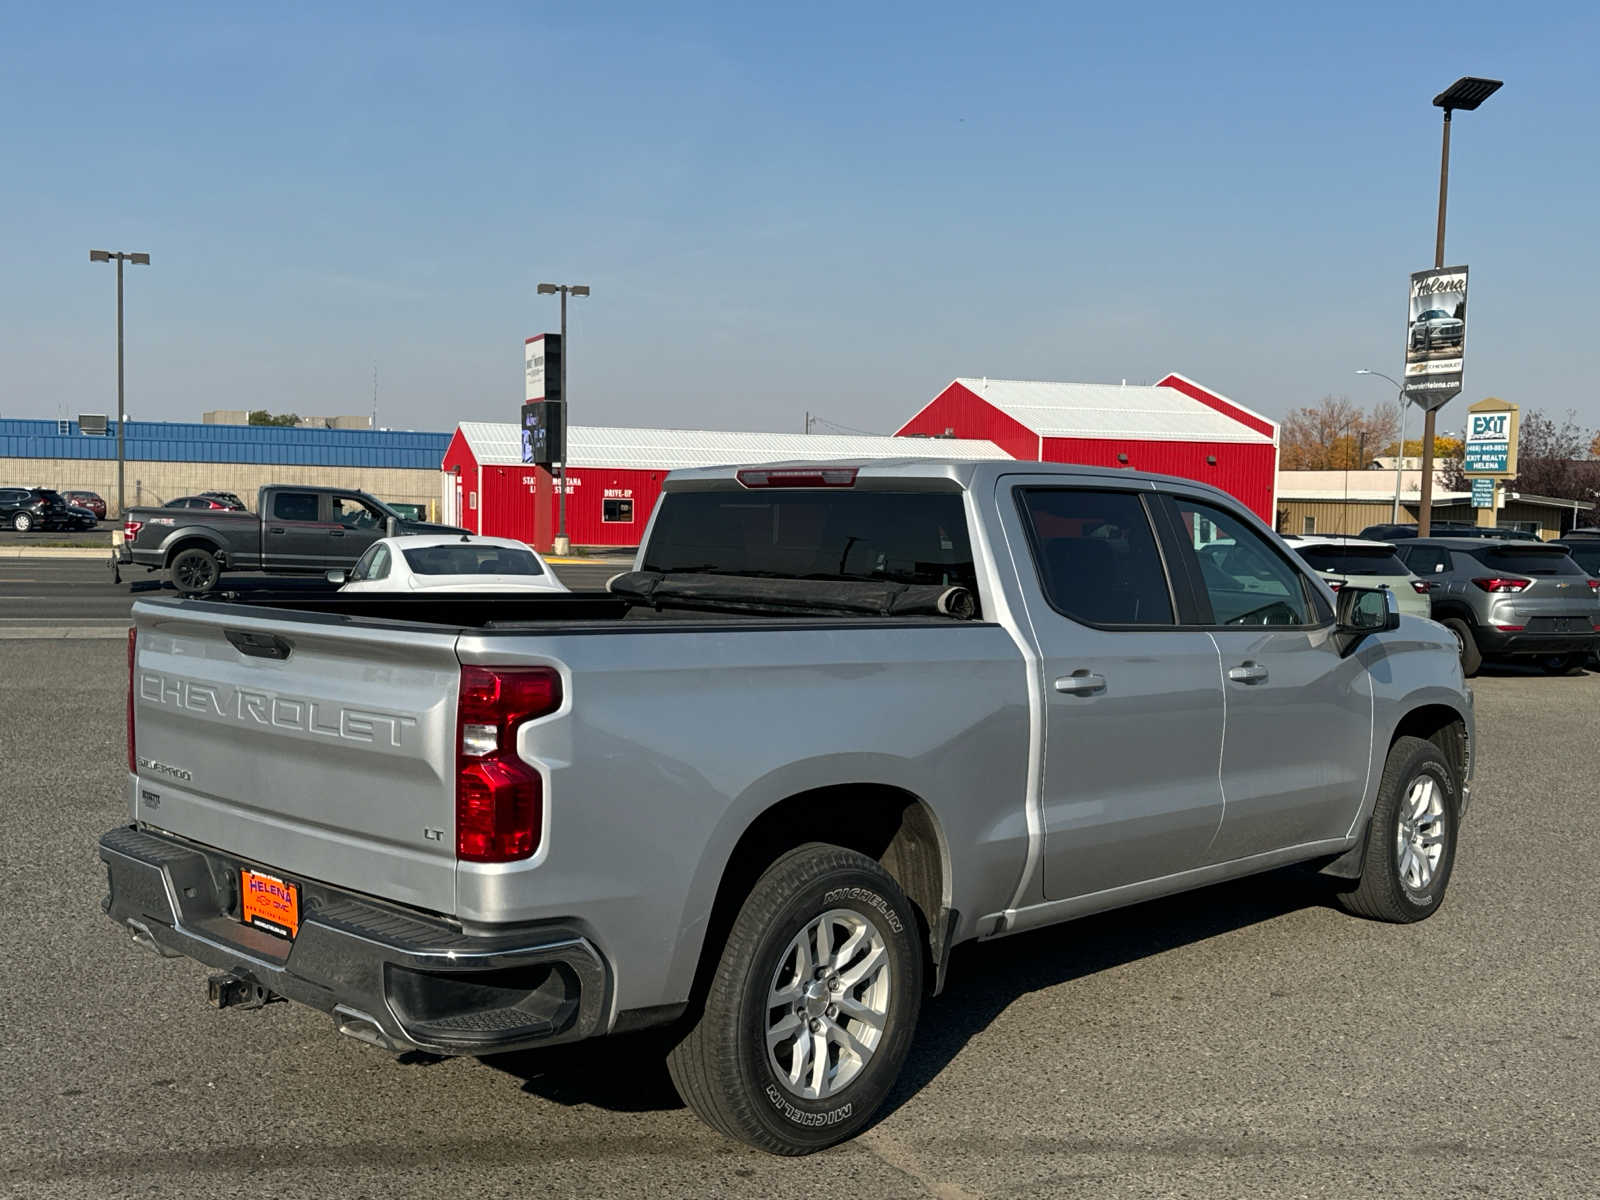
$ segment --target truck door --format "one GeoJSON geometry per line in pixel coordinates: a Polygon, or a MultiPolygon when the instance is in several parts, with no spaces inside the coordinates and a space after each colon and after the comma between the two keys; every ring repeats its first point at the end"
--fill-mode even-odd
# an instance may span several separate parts
{"type": "Polygon", "coordinates": [[[266,568],[320,570],[326,552],[324,548],[331,526],[323,518],[323,494],[313,491],[298,491],[285,488],[269,492],[268,511],[262,514],[262,565],[266,568]]]}
{"type": "Polygon", "coordinates": [[[333,526],[329,540],[324,543],[325,568],[348,566],[353,563],[377,540],[384,535],[386,514],[364,498],[354,494],[335,494],[330,499],[330,520],[333,526]]]}
{"type": "Polygon", "coordinates": [[[1284,848],[1346,837],[1358,813],[1367,783],[1372,732],[1372,685],[1359,655],[1341,657],[1332,612],[1299,565],[1241,514],[1214,503],[1176,494],[1170,498],[1175,553],[1188,561],[1204,625],[1220,651],[1227,712],[1220,772],[1227,811],[1207,862],[1224,862],[1284,848]]]}
{"type": "Polygon", "coordinates": [[[1074,898],[1199,867],[1221,820],[1224,806],[1217,772],[1223,731],[1223,694],[1216,648],[1206,633],[1184,626],[1152,521],[1152,492],[1106,486],[1061,486],[1058,476],[1049,484],[1020,486],[1014,494],[1031,563],[1036,589],[1023,580],[1043,670],[1045,737],[1042,795],[1045,830],[1043,888],[1046,900],[1074,898]]]}

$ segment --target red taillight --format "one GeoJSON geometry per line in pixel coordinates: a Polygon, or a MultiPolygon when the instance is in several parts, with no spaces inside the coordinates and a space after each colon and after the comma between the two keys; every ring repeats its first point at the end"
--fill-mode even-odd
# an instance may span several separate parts
{"type": "Polygon", "coordinates": [[[554,712],[563,701],[559,673],[548,667],[487,668],[468,665],[461,669],[457,727],[456,845],[458,859],[481,862],[504,862],[527,858],[538,848],[542,833],[542,778],[516,754],[516,730],[528,720],[554,712]]]}
{"type": "Polygon", "coordinates": [[[1592,578],[1587,581],[1592,592],[1600,593],[1600,579],[1592,578]]]}
{"type": "Polygon", "coordinates": [[[736,474],[737,481],[747,488],[790,487],[853,487],[859,469],[851,468],[769,468],[740,470],[736,474]]]}
{"type": "Polygon", "coordinates": [[[137,767],[134,710],[135,698],[136,630],[130,626],[128,633],[128,678],[126,712],[127,767],[130,773],[136,773],[137,767]]]}
{"type": "Polygon", "coordinates": [[[1485,577],[1472,579],[1473,584],[1486,592],[1495,593],[1520,593],[1532,584],[1530,579],[1515,577],[1485,577]]]}
{"type": "Polygon", "coordinates": [[[144,522],[127,519],[124,524],[124,530],[125,540],[130,543],[134,541],[144,522]]]}
{"type": "Polygon", "coordinates": [[[1411,581],[1414,591],[1419,594],[1427,594],[1433,590],[1434,585],[1419,579],[1415,579],[1411,581]]]}
{"type": "Polygon", "coordinates": [[[1330,589],[1337,593],[1345,585],[1345,581],[1341,580],[1327,580],[1326,582],[1330,589]]]}
{"type": "Polygon", "coordinates": [[[1508,632],[1525,631],[1526,625],[1506,624],[1502,624],[1496,623],[1494,627],[1498,630],[1508,632]]]}

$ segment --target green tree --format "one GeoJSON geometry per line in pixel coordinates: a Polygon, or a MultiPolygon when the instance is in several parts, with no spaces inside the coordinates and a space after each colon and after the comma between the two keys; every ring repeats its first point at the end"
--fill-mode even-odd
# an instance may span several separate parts
{"type": "Polygon", "coordinates": [[[266,410],[251,410],[248,417],[248,425],[256,426],[294,427],[300,422],[299,416],[293,413],[277,414],[270,413],[266,410]]]}

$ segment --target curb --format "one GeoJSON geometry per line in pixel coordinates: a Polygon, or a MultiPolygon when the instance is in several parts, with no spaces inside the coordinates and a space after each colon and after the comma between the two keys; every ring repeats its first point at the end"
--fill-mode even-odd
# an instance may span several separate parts
{"type": "Polygon", "coordinates": [[[98,547],[31,547],[26,545],[2,544],[0,548],[0,558],[51,558],[74,559],[99,559],[109,561],[111,550],[109,545],[98,547]]]}

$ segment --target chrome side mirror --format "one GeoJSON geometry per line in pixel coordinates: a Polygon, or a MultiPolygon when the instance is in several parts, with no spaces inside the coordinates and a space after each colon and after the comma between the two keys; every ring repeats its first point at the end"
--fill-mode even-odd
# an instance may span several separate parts
{"type": "Polygon", "coordinates": [[[347,572],[342,569],[332,569],[325,571],[324,577],[330,584],[339,585],[343,585],[347,579],[347,572]]]}

